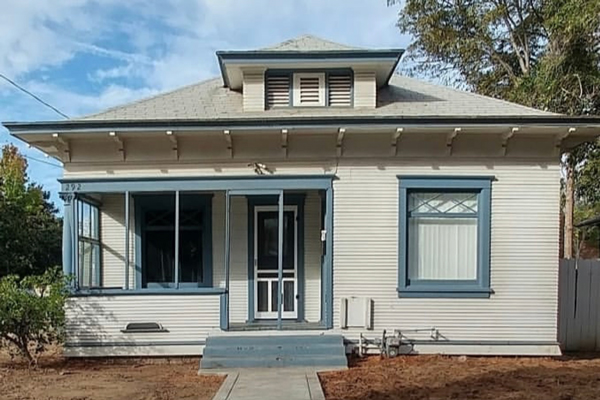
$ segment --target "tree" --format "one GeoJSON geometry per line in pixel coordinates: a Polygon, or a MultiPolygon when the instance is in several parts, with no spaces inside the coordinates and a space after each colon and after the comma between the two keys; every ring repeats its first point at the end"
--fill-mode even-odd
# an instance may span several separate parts
{"type": "MultiPolygon", "coordinates": [[[[407,0],[399,15],[398,26],[403,33],[411,34],[415,39],[408,49],[408,56],[415,61],[413,71],[448,79],[478,93],[544,110],[572,115],[600,115],[600,0],[407,0]]],[[[582,202],[599,201],[600,185],[600,143],[591,143],[577,148],[563,156],[563,164],[568,174],[566,187],[573,187],[573,191],[566,191],[565,215],[572,215],[576,194],[582,202]]],[[[572,219],[566,218],[565,232],[572,231],[572,219]]],[[[565,235],[566,248],[573,243],[572,235],[565,235]]],[[[388,4],[394,4],[398,0],[388,0],[388,4]]]]}
{"type": "Polygon", "coordinates": [[[64,306],[69,293],[67,282],[59,268],[48,270],[41,275],[27,277],[20,279],[15,275],[6,276],[0,279],[0,344],[9,346],[9,348],[14,349],[32,365],[37,364],[37,358],[46,348],[48,344],[61,342],[64,336],[65,315],[64,306]]]}
{"type": "Polygon", "coordinates": [[[62,238],[61,221],[56,215],[57,210],[49,200],[49,194],[43,191],[41,186],[30,183],[26,172],[27,168],[27,162],[14,145],[7,145],[2,148],[2,156],[0,160],[0,277],[11,274],[15,274],[22,277],[35,274],[41,274],[48,269],[61,264],[61,242],[62,238]]]}

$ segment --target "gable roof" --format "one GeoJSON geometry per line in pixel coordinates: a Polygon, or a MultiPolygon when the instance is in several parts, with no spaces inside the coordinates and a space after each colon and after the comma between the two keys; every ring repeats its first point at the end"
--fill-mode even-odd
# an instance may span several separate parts
{"type": "Polygon", "coordinates": [[[551,116],[555,114],[496,99],[425,82],[412,78],[396,74],[391,79],[389,85],[378,90],[377,108],[371,109],[335,108],[285,108],[254,112],[243,111],[242,94],[224,87],[221,80],[217,78],[191,85],[163,94],[106,110],[99,113],[82,117],[74,120],[95,121],[187,120],[202,121],[225,119],[269,119],[286,118],[299,119],[319,117],[461,117],[475,118],[551,116]]]}
{"type": "Polygon", "coordinates": [[[346,45],[323,39],[312,35],[306,34],[277,44],[266,48],[259,49],[258,51],[298,51],[302,52],[311,51],[335,51],[358,50],[364,50],[360,48],[346,45]]]}

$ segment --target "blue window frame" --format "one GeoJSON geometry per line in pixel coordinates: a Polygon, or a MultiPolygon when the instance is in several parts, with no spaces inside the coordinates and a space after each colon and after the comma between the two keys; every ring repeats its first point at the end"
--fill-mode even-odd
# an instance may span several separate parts
{"type": "Polygon", "coordinates": [[[77,278],[77,287],[83,289],[96,288],[102,286],[102,278],[100,228],[100,216],[98,206],[89,202],[84,199],[76,199],[77,208],[78,224],[77,230],[78,248],[78,270],[76,274],[77,278]]]}
{"type": "Polygon", "coordinates": [[[187,289],[212,286],[212,234],[211,195],[191,193],[181,193],[179,209],[179,265],[175,267],[175,195],[165,194],[134,195],[136,230],[136,289],[187,289]]]}
{"type": "Polygon", "coordinates": [[[428,176],[399,176],[399,243],[398,250],[399,258],[398,291],[400,297],[488,297],[492,292],[490,288],[491,185],[493,177],[483,176],[456,176],[452,177],[428,176]]]}

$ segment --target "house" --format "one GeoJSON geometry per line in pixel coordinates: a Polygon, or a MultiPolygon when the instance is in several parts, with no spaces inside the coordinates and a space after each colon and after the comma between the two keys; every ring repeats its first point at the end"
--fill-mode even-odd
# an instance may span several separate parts
{"type": "Polygon", "coordinates": [[[374,50],[345,46],[306,35],[263,50],[216,52],[222,76],[89,116],[62,121],[4,122],[11,134],[64,163],[61,197],[64,201],[64,271],[77,277],[68,303],[66,356],[199,355],[214,342],[215,354],[228,348],[251,352],[276,341],[305,350],[322,339],[351,350],[363,336],[380,337],[383,331],[401,330],[407,349],[418,353],[534,355],[557,355],[557,304],[561,151],[600,135],[600,119],[558,115],[413,79],[394,73],[404,51],[397,49],[374,50]]]}

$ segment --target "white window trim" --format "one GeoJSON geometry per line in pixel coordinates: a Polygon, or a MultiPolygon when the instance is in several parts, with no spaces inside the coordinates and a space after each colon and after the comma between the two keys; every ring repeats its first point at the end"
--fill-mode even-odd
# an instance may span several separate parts
{"type": "Polygon", "coordinates": [[[292,105],[295,107],[323,107],[326,105],[325,86],[325,73],[293,73],[293,101],[292,105]],[[316,104],[302,104],[301,101],[300,80],[303,78],[314,78],[316,77],[319,81],[319,102],[316,104]]]}

